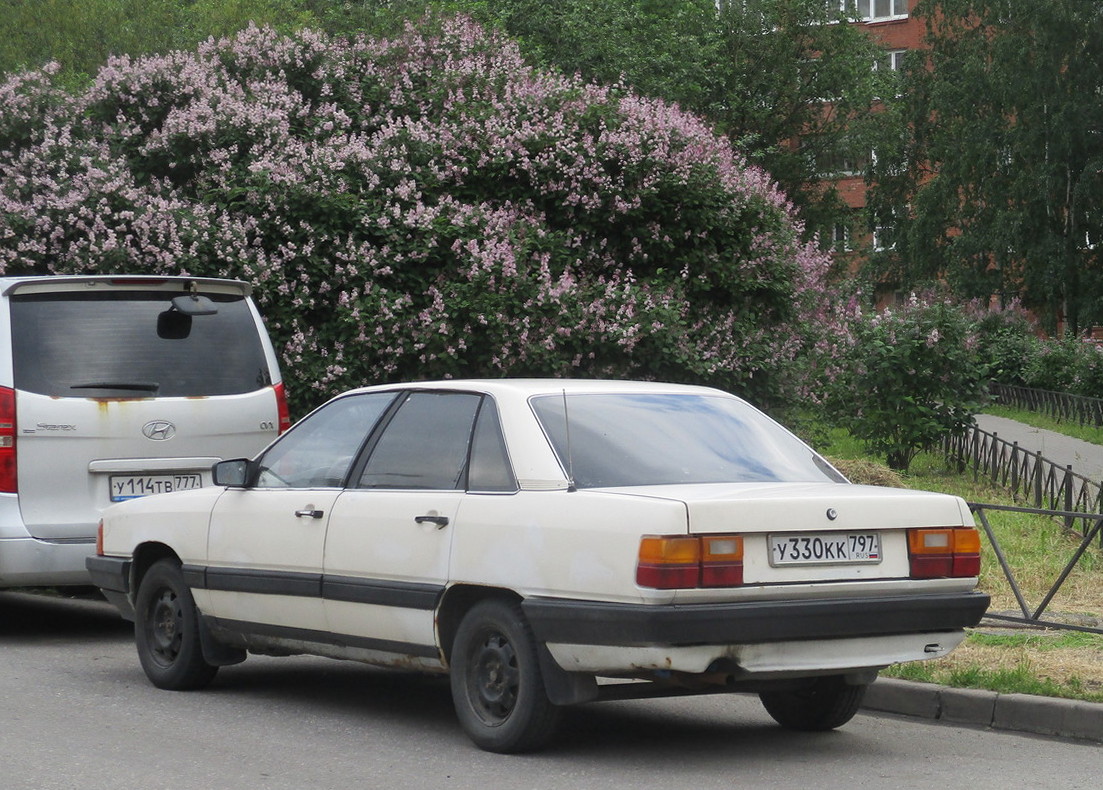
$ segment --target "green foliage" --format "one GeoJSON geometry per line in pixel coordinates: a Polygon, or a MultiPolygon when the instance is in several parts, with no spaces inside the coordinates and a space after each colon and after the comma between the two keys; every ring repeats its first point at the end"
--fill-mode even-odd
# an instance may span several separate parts
{"type": "Polygon", "coordinates": [[[70,86],[84,85],[112,55],[139,55],[192,46],[208,37],[230,35],[251,23],[270,25],[281,30],[290,30],[313,21],[314,17],[301,0],[0,0],[0,73],[40,67],[51,60],[61,64],[61,81],[70,86]]]}
{"type": "Polygon", "coordinates": [[[898,233],[892,271],[905,286],[941,279],[963,298],[1020,297],[1051,332],[1062,317],[1073,334],[1103,319],[1103,104],[1098,98],[1103,87],[1103,5],[1076,0],[922,0],[913,12],[927,21],[927,50],[908,63],[902,100],[889,109],[900,114],[898,128],[908,131],[891,150],[882,151],[874,177],[880,182],[870,201],[884,221],[896,221],[898,233]]]}
{"type": "Polygon", "coordinates": [[[891,469],[906,471],[916,454],[948,432],[969,424],[983,399],[987,368],[978,355],[973,323],[961,308],[941,300],[921,301],[914,296],[899,306],[858,319],[852,326],[854,341],[849,355],[850,371],[839,381],[833,402],[838,421],[874,453],[885,457],[891,469]]]}
{"type": "MultiPolygon", "coordinates": [[[[849,212],[823,174],[837,171],[841,161],[868,165],[868,152],[897,133],[884,123],[894,117],[874,110],[882,98],[896,93],[895,73],[870,67],[884,52],[859,27],[833,23],[840,13],[822,0],[743,0],[718,4],[713,0],[438,0],[432,5],[462,10],[517,37],[528,59],[608,85],[624,83],[643,95],[672,101],[704,118],[734,141],[738,148],[775,178],[797,208],[809,234],[817,232],[829,240],[832,225],[849,217],[849,212]],[[825,111],[824,98],[830,98],[830,111],[825,111]]],[[[382,5],[409,14],[406,3],[354,3],[368,24],[378,26],[382,5]]]]}

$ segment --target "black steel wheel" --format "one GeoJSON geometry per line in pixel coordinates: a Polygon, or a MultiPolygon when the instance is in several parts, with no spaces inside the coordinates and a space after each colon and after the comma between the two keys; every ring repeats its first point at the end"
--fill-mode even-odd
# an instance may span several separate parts
{"type": "Polygon", "coordinates": [[[203,657],[199,635],[198,614],[190,590],[185,583],[178,562],[166,559],[153,563],[140,583],[136,600],[135,639],[140,662],[148,678],[156,687],[173,690],[189,690],[204,687],[214,678],[218,668],[207,663],[203,657]]]}
{"type": "Polygon", "coordinates": [[[827,676],[812,680],[803,688],[787,691],[762,692],[759,696],[764,707],[777,723],[788,729],[803,731],[825,731],[837,728],[850,721],[859,709],[868,685],[848,685],[842,676],[827,676]]]}
{"type": "Polygon", "coordinates": [[[545,745],[554,734],[560,711],[547,697],[540,669],[536,643],[518,604],[500,600],[486,600],[475,605],[462,620],[456,634],[451,655],[451,689],[457,715],[463,729],[478,746],[491,752],[514,753],[535,750],[545,745]]]}

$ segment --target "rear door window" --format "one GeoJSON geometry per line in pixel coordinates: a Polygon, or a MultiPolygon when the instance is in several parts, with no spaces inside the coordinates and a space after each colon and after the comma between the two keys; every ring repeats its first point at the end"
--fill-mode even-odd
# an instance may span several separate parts
{"type": "Polygon", "coordinates": [[[170,299],[180,294],[129,291],[93,293],[14,294],[10,300],[15,388],[54,397],[176,397],[231,395],[252,392],[272,383],[261,338],[247,299],[239,295],[204,294],[218,308],[215,314],[188,316],[173,310],[170,299]]]}

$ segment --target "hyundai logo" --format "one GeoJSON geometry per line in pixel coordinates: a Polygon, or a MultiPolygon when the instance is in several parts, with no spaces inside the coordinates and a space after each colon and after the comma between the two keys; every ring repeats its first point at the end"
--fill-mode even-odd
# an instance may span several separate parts
{"type": "Polygon", "coordinates": [[[159,420],[149,422],[143,426],[142,431],[143,435],[149,439],[156,441],[162,441],[172,439],[176,433],[176,426],[171,422],[159,420]]]}

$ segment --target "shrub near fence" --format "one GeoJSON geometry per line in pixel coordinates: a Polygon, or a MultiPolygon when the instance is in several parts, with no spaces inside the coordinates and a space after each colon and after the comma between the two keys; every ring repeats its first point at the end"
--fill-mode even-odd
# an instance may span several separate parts
{"type": "Polygon", "coordinates": [[[992,382],[989,386],[989,391],[997,404],[1041,413],[1060,421],[1076,422],[1081,425],[1103,426],[1103,399],[1068,393],[992,382]]]}

